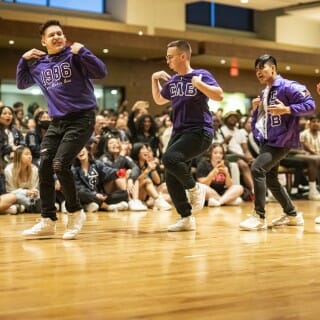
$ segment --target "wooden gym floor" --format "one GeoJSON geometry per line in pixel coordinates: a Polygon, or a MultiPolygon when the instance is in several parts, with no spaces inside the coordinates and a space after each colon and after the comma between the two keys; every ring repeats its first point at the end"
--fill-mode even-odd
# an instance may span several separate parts
{"type": "MultiPolygon", "coordinates": [[[[305,227],[270,228],[266,231],[248,232],[238,230],[238,224],[252,209],[252,203],[245,203],[238,207],[205,208],[197,217],[197,230],[193,232],[167,233],[166,226],[179,218],[174,211],[162,212],[150,210],[146,213],[121,212],[117,213],[100,212],[89,215],[78,240],[66,241],[61,240],[65,215],[59,215],[58,234],[50,239],[25,240],[20,235],[22,230],[33,225],[39,214],[0,215],[0,319],[46,320],[51,319],[146,319],[150,320],[165,319],[237,319],[256,320],[275,319],[320,319],[320,226],[314,225],[314,219],[320,212],[320,202],[300,200],[295,202],[299,210],[304,211],[305,227]]],[[[271,202],[267,207],[268,221],[281,213],[279,205],[271,202]]]]}

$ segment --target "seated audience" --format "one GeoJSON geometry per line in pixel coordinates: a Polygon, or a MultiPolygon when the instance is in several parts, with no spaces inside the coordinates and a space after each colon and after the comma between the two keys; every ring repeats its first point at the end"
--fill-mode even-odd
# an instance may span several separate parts
{"type": "Polygon", "coordinates": [[[4,171],[6,183],[6,188],[7,192],[15,194],[17,199],[17,211],[22,212],[40,212],[40,204],[39,191],[38,187],[39,181],[38,168],[32,164],[32,156],[31,152],[29,148],[24,146],[20,146],[15,150],[14,154],[13,163],[8,164],[5,168],[4,171]]]}
{"type": "Polygon", "coordinates": [[[139,184],[139,199],[146,202],[148,198],[152,198],[154,204],[154,208],[160,210],[169,210],[172,208],[171,206],[158,191],[154,181],[161,182],[159,175],[156,169],[157,165],[156,161],[150,159],[149,149],[147,144],[140,142],[133,144],[131,156],[140,169],[140,174],[138,178],[139,184]]]}
{"type": "Polygon", "coordinates": [[[103,210],[110,211],[119,210],[119,211],[128,209],[128,203],[127,205],[128,196],[127,191],[119,189],[109,193],[105,192],[109,183],[122,184],[119,180],[124,179],[121,175],[119,171],[106,165],[101,161],[93,159],[89,150],[89,146],[82,149],[78,154],[72,167],[72,171],[74,175],[80,201],[87,212],[95,212],[99,210],[103,210]]]}
{"type": "Polygon", "coordinates": [[[203,159],[197,164],[196,177],[199,182],[207,186],[206,191],[206,200],[208,200],[208,206],[213,207],[224,205],[239,205],[242,201],[241,196],[243,192],[243,186],[233,184],[228,165],[225,159],[223,146],[221,144],[213,143],[208,150],[208,157],[203,159]]]}

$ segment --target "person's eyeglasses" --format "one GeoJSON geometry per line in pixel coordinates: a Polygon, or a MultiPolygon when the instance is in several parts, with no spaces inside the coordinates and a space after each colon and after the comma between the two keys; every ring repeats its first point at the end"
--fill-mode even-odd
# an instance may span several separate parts
{"type": "Polygon", "coordinates": [[[165,58],[166,60],[170,60],[177,56],[181,55],[179,54],[175,54],[177,55],[166,55],[165,58]]]}

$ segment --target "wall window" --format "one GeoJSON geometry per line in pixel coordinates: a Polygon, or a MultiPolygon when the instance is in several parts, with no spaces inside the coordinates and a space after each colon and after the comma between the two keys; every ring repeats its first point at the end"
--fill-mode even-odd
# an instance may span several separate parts
{"type": "Polygon", "coordinates": [[[49,0],[49,2],[50,6],[55,7],[66,9],[80,10],[85,11],[91,12],[102,13],[104,12],[104,1],[102,0],[78,1],[80,0],[49,0]]]}
{"type": "Polygon", "coordinates": [[[125,98],[125,88],[123,87],[105,87],[104,90],[104,108],[106,109],[110,109],[117,110],[121,103],[125,98]]]}
{"type": "Polygon", "coordinates": [[[35,5],[46,6],[47,4],[47,0],[17,0],[13,2],[24,4],[30,4],[35,5]]]}
{"type": "Polygon", "coordinates": [[[2,0],[5,2],[17,3],[22,4],[27,4],[41,6],[46,6],[65,9],[74,10],[78,10],[82,11],[100,13],[104,13],[105,11],[105,0],[92,0],[88,1],[70,0],[2,0]]]}
{"type": "Polygon", "coordinates": [[[250,32],[254,31],[254,26],[253,22],[254,18],[254,11],[250,9],[213,3],[204,1],[186,4],[186,22],[190,24],[194,24],[198,25],[216,27],[220,28],[244,31],[248,31],[250,32]]]}

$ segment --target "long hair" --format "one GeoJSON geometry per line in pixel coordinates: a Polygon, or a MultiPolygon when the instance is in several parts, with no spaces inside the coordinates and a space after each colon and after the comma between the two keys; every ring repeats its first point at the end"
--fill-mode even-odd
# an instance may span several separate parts
{"type": "Polygon", "coordinates": [[[154,119],[150,114],[144,114],[139,117],[136,122],[136,128],[137,134],[139,134],[143,135],[144,133],[144,123],[145,119],[149,119],[151,123],[150,129],[149,130],[149,134],[153,136],[156,136],[158,132],[158,128],[157,124],[154,119]]]}
{"type": "Polygon", "coordinates": [[[33,164],[31,162],[26,168],[22,168],[22,164],[21,160],[24,150],[28,150],[31,152],[29,148],[25,146],[20,146],[15,150],[13,160],[13,181],[16,187],[21,187],[25,186],[26,182],[30,182],[32,175],[32,168],[33,164]],[[26,177],[26,181],[21,180],[26,177]]]}

